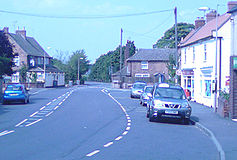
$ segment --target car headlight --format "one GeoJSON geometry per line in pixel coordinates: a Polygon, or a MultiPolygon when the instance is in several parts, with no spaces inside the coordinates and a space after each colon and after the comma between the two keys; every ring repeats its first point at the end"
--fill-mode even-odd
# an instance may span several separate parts
{"type": "Polygon", "coordinates": [[[186,102],[182,104],[182,108],[190,108],[190,104],[189,106],[188,102],[186,102]]]}
{"type": "Polygon", "coordinates": [[[159,101],[153,101],[152,103],[154,107],[155,108],[159,108],[164,107],[163,103],[162,103],[159,101]]]}

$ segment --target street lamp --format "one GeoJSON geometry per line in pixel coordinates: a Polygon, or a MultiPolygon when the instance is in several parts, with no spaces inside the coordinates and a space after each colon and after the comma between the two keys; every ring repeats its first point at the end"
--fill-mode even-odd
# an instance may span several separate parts
{"type": "Polygon", "coordinates": [[[80,60],[84,59],[81,57],[79,58],[78,59],[78,78],[77,83],[79,86],[80,82],[80,60]]]}

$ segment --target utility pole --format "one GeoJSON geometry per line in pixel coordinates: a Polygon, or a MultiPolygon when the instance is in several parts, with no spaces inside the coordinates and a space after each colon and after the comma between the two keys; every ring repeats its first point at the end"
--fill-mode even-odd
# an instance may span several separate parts
{"type": "Polygon", "coordinates": [[[78,56],[78,75],[77,80],[78,86],[80,83],[79,79],[80,69],[80,58],[78,56]]]}
{"type": "Polygon", "coordinates": [[[46,64],[45,51],[44,54],[44,87],[46,87],[46,64]]]}
{"type": "Polygon", "coordinates": [[[122,71],[121,73],[122,67],[122,37],[123,31],[121,27],[121,37],[120,50],[120,88],[122,88],[122,71]]]}
{"type": "MultiPolygon", "coordinates": [[[[174,10],[175,20],[175,50],[176,48],[175,55],[176,53],[175,57],[175,61],[176,65],[175,66],[176,72],[178,68],[178,49],[177,34],[177,8],[176,6],[174,10]]],[[[177,84],[178,82],[178,77],[176,73],[175,75],[175,80],[177,84]]]]}

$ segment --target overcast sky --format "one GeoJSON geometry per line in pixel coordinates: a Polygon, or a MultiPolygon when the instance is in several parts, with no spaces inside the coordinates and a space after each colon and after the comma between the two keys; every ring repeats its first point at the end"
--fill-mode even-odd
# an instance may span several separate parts
{"type": "Polygon", "coordinates": [[[19,12],[47,16],[55,16],[62,17],[67,16],[72,17],[105,16],[114,16],[118,15],[158,11],[171,10],[169,11],[147,15],[123,17],[118,18],[90,19],[66,19],[54,18],[36,17],[12,14],[0,12],[0,30],[4,27],[9,27],[10,32],[14,32],[19,27],[21,30],[24,26],[28,36],[34,37],[49,54],[54,57],[58,57],[56,50],[59,50],[70,53],[80,49],[84,49],[89,60],[93,63],[101,55],[115,49],[120,43],[120,29],[123,28],[123,45],[129,40],[134,41],[136,48],[152,48],[152,46],[157,40],[163,36],[164,32],[174,25],[174,17],[173,10],[175,6],[177,6],[178,14],[178,22],[183,22],[194,23],[195,18],[203,16],[204,13],[198,10],[199,7],[207,7],[216,9],[217,4],[220,4],[219,13],[224,14],[227,10],[227,4],[228,0],[0,0],[1,3],[0,10],[5,11],[19,12]]]}

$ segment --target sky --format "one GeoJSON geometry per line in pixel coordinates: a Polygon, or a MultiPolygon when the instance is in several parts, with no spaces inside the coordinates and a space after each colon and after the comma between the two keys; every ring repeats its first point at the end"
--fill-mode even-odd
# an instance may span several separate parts
{"type": "Polygon", "coordinates": [[[176,5],[178,15],[177,19],[178,23],[183,22],[194,24],[195,19],[204,15],[205,14],[197,9],[201,7],[208,7],[212,9],[216,9],[218,3],[218,13],[223,14],[227,11],[227,4],[228,0],[143,0],[0,0],[0,29],[4,27],[9,27],[9,32],[14,33],[17,28],[22,29],[25,27],[27,36],[35,38],[38,42],[46,51],[51,57],[59,58],[59,52],[64,53],[67,58],[76,50],[84,49],[88,58],[93,64],[99,56],[114,50],[120,45],[120,30],[123,29],[122,42],[124,46],[128,40],[134,41],[134,43],[137,49],[142,48],[151,49],[158,39],[162,37],[166,31],[174,25],[174,15],[173,11],[176,5]],[[131,16],[125,17],[95,19],[87,18],[84,17],[112,16],[125,15],[139,13],[153,12],[154,11],[165,11],[152,14],[131,16]],[[39,15],[43,17],[19,15],[2,12],[1,11],[7,11],[39,15]],[[48,17],[83,17],[85,18],[50,18],[48,17]]]}

